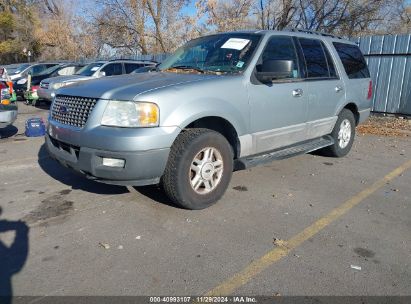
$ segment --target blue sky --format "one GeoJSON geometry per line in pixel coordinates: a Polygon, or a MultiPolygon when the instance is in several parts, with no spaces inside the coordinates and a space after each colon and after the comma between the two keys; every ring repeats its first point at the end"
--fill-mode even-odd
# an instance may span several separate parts
{"type": "Polygon", "coordinates": [[[194,0],[190,0],[188,5],[183,8],[182,13],[185,15],[195,15],[196,13],[196,9],[195,5],[196,1],[194,0]]]}

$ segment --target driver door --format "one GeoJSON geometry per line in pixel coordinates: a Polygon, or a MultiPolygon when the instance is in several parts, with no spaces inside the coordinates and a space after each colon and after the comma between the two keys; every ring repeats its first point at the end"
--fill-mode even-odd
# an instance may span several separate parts
{"type": "Polygon", "coordinates": [[[261,153],[287,146],[304,140],[306,136],[307,106],[307,97],[304,93],[306,85],[302,80],[300,68],[300,62],[293,38],[289,36],[274,35],[269,39],[259,61],[260,64],[265,60],[289,60],[293,62],[293,69],[290,75],[272,81],[272,83],[262,83],[257,80],[252,80],[249,85],[250,111],[250,122],[252,133],[253,154],[261,153]]]}

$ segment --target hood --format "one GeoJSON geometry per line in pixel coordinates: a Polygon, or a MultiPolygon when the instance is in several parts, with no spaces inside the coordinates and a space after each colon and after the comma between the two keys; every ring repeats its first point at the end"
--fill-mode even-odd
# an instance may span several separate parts
{"type": "Polygon", "coordinates": [[[59,83],[64,82],[79,81],[84,80],[93,79],[95,78],[90,76],[72,75],[66,75],[64,76],[60,76],[44,79],[41,81],[48,83],[59,83]]]}
{"type": "Polygon", "coordinates": [[[117,76],[105,77],[84,82],[76,83],[62,88],[58,90],[57,94],[95,98],[125,100],[133,100],[135,96],[148,91],[164,87],[180,84],[187,83],[220,77],[216,75],[189,74],[161,72],[153,72],[149,73],[132,74],[117,76]]]}

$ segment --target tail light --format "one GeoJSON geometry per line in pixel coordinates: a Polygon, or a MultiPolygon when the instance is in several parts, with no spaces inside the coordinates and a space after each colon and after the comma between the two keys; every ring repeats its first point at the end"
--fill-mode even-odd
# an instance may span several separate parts
{"type": "Polygon", "coordinates": [[[0,101],[2,100],[4,93],[4,89],[7,89],[7,85],[6,87],[1,81],[0,84],[0,101]]]}
{"type": "Polygon", "coordinates": [[[368,101],[369,100],[372,98],[373,90],[372,84],[372,80],[370,80],[369,85],[367,97],[368,101]]]}
{"type": "Polygon", "coordinates": [[[38,90],[39,86],[32,86],[31,90],[34,92],[38,90]]]}

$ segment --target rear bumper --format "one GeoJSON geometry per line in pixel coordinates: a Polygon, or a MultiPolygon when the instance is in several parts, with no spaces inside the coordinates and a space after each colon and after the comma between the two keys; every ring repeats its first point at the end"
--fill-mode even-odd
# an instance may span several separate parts
{"type": "Polygon", "coordinates": [[[18,110],[11,110],[9,111],[0,111],[0,128],[3,128],[8,126],[9,125],[13,124],[17,117],[18,110]]]}
{"type": "Polygon", "coordinates": [[[358,124],[361,124],[363,122],[370,116],[371,108],[369,108],[359,111],[359,119],[358,124]]]}
{"type": "Polygon", "coordinates": [[[64,166],[72,169],[84,175],[88,178],[96,181],[111,184],[129,186],[139,186],[159,183],[161,177],[165,169],[170,149],[166,148],[146,151],[120,152],[101,150],[84,147],[77,147],[55,139],[46,134],[46,145],[51,157],[55,159],[64,166]],[[109,167],[103,165],[103,158],[113,158],[125,160],[124,168],[109,167]]]}

